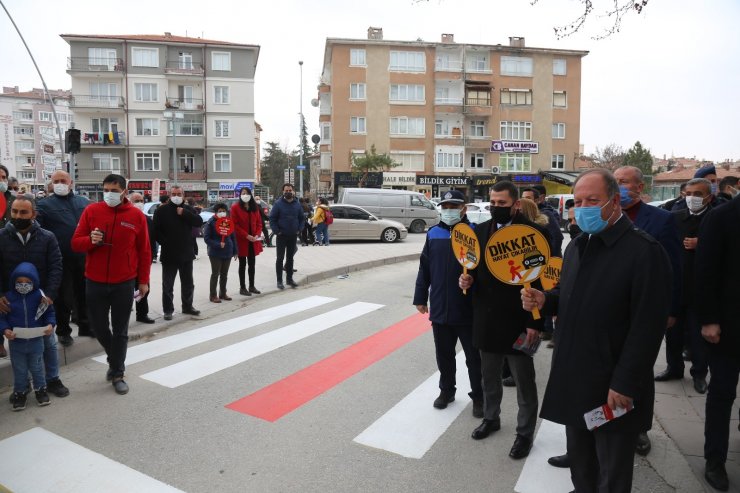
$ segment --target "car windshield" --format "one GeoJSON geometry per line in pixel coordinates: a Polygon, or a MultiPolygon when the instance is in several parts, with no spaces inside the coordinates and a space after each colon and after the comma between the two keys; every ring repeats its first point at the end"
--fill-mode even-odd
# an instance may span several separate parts
{"type": "Polygon", "coordinates": [[[424,207],[433,210],[435,209],[435,205],[424,196],[422,194],[418,197],[424,207]]]}

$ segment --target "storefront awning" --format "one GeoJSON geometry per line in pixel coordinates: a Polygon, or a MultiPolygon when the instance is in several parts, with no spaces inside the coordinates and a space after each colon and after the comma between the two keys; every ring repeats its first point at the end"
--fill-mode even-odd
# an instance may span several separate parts
{"type": "Polygon", "coordinates": [[[541,172],[545,180],[549,180],[557,183],[563,185],[572,186],[577,178],[580,174],[580,172],[574,171],[548,171],[546,172],[541,172]]]}

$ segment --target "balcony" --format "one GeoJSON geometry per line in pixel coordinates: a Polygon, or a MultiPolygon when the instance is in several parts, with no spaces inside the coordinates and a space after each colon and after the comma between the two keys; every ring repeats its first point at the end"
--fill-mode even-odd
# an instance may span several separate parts
{"type": "Polygon", "coordinates": [[[172,97],[166,98],[165,106],[166,108],[184,110],[203,111],[204,109],[203,99],[172,97]]]}
{"type": "Polygon", "coordinates": [[[175,60],[166,62],[165,70],[165,74],[172,75],[199,76],[204,76],[204,68],[202,64],[197,62],[181,60],[175,60]]]}
{"type": "Polygon", "coordinates": [[[118,146],[126,145],[126,133],[124,132],[96,132],[82,131],[81,136],[82,144],[86,145],[109,146],[107,145],[118,146]],[[113,138],[111,140],[111,133],[113,138]]]}
{"type": "Polygon", "coordinates": [[[465,148],[484,149],[489,149],[491,145],[492,136],[466,136],[463,140],[465,148]]]}
{"type": "Polygon", "coordinates": [[[35,148],[22,148],[20,149],[16,149],[16,152],[23,155],[35,155],[36,153],[35,148]]]}
{"type": "Polygon", "coordinates": [[[126,168],[120,169],[92,169],[78,168],[79,179],[74,181],[92,181],[98,183],[102,183],[102,180],[110,174],[117,174],[123,176],[124,178],[128,178],[128,174],[126,168]]]}
{"type": "MultiPolygon", "coordinates": [[[[206,173],[205,170],[196,170],[192,172],[187,172],[178,170],[177,177],[178,181],[205,181],[206,177],[206,173]]],[[[174,173],[170,172],[168,175],[169,180],[174,180],[174,173]]]]}
{"type": "Polygon", "coordinates": [[[463,104],[463,97],[446,97],[448,98],[440,97],[435,97],[435,105],[462,106],[463,104]]]}
{"type": "Polygon", "coordinates": [[[67,57],[67,71],[70,72],[116,72],[121,73],[125,71],[125,66],[122,58],[101,58],[79,57],[67,57]]]}
{"type": "Polygon", "coordinates": [[[435,66],[435,71],[439,72],[443,71],[450,72],[462,72],[463,62],[460,60],[437,60],[435,66]]]}
{"type": "Polygon", "coordinates": [[[70,108],[104,108],[109,109],[118,108],[122,109],[124,106],[124,98],[119,96],[109,96],[87,95],[79,95],[71,97],[70,101],[70,108]]]}
{"type": "Polygon", "coordinates": [[[25,140],[34,140],[34,135],[32,127],[30,132],[15,133],[15,136],[20,139],[25,140]]]}

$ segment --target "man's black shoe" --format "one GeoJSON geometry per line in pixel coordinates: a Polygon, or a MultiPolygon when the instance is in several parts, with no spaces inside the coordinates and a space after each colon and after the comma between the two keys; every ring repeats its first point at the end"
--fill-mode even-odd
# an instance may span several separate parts
{"type": "Polygon", "coordinates": [[[171,313],[164,313],[164,317],[163,315],[164,320],[165,320],[169,321],[173,319],[173,314],[171,313]]]}
{"type": "Polygon", "coordinates": [[[541,340],[546,341],[548,341],[552,339],[552,333],[550,332],[543,331],[541,334],[541,340]]]}
{"type": "Polygon", "coordinates": [[[192,307],[188,307],[188,308],[183,309],[182,313],[184,314],[196,316],[200,315],[201,312],[192,307]]]}
{"type": "Polygon", "coordinates": [[[650,452],[651,448],[651,442],[646,432],[640,432],[638,436],[636,447],[636,453],[640,455],[645,456],[650,452]]]}
{"type": "Polygon", "coordinates": [[[247,296],[251,296],[251,294],[249,290],[248,291],[246,287],[242,287],[241,289],[240,287],[240,295],[247,296]]]}
{"type": "Polygon", "coordinates": [[[471,437],[476,440],[483,439],[487,437],[493,432],[500,430],[500,420],[490,420],[484,419],[482,423],[472,432],[471,437]]]}
{"type": "Polygon", "coordinates": [[[78,337],[87,337],[94,338],[96,337],[94,333],[88,328],[80,328],[78,331],[78,337]]]}
{"type": "Polygon", "coordinates": [[[58,339],[61,345],[65,347],[70,347],[74,342],[73,338],[69,335],[60,335],[59,334],[58,339]]]}
{"type": "Polygon", "coordinates": [[[261,294],[261,290],[260,292],[256,287],[252,286],[249,287],[249,292],[252,293],[257,294],[261,294]]]}
{"type": "Polygon", "coordinates": [[[281,290],[284,290],[285,288],[284,283],[283,285],[282,281],[278,281],[277,284],[277,288],[281,290]]]}
{"type": "Polygon", "coordinates": [[[483,418],[484,414],[484,404],[482,399],[474,399],[473,402],[472,414],[474,418],[483,418]]]}
{"type": "Polygon", "coordinates": [[[113,380],[112,384],[116,393],[120,395],[124,395],[128,393],[129,389],[128,385],[126,383],[123,379],[124,378],[120,377],[113,380]]]}
{"type": "Polygon", "coordinates": [[[148,316],[141,316],[143,317],[138,317],[137,316],[136,321],[147,324],[154,324],[155,322],[156,321],[148,316]]]}
{"type": "Polygon", "coordinates": [[[438,397],[433,401],[433,407],[439,409],[445,409],[449,404],[455,400],[455,394],[441,391],[438,397]]]}
{"type": "Polygon", "coordinates": [[[683,379],[683,374],[674,371],[669,368],[655,376],[654,381],[661,382],[679,379],[677,380],[683,379]]]}
{"type": "Polygon", "coordinates": [[[503,386],[508,387],[515,387],[516,385],[515,381],[513,377],[514,376],[511,376],[504,378],[502,381],[503,386]]]}
{"type": "Polygon", "coordinates": [[[286,283],[287,284],[293,288],[297,288],[298,286],[298,285],[294,280],[290,279],[291,280],[287,280],[286,283]]]}
{"type": "Polygon", "coordinates": [[[57,378],[47,382],[47,391],[53,394],[57,397],[63,398],[69,395],[69,390],[62,382],[59,378],[57,378]]]}
{"type": "Polygon", "coordinates": [[[114,372],[113,371],[111,368],[109,368],[106,373],[106,380],[108,381],[112,381],[114,372]]]}
{"type": "MultiPolygon", "coordinates": [[[[283,271],[287,272],[287,271],[286,267],[283,267],[283,271]]],[[[291,270],[295,273],[296,271],[297,273],[297,269],[296,269],[291,270]]]]}
{"type": "Polygon", "coordinates": [[[707,383],[705,378],[698,377],[694,377],[693,380],[693,385],[697,393],[704,394],[706,393],[708,388],[707,383]]]}
{"type": "Polygon", "coordinates": [[[715,489],[721,491],[728,491],[729,487],[729,482],[724,463],[717,461],[708,460],[706,463],[705,474],[705,478],[710,485],[715,489]]]}
{"type": "Polygon", "coordinates": [[[521,459],[527,457],[532,447],[532,439],[517,434],[515,441],[509,453],[509,456],[514,459],[521,459]]]}
{"type": "Polygon", "coordinates": [[[547,462],[551,465],[555,467],[562,468],[570,468],[570,463],[568,454],[567,453],[563,455],[550,457],[547,462]]]}

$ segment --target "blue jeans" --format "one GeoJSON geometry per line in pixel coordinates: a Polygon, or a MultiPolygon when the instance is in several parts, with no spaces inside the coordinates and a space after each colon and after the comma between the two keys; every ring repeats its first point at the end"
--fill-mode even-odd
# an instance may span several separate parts
{"type": "Polygon", "coordinates": [[[59,379],[59,365],[57,343],[56,335],[52,331],[52,334],[43,337],[43,361],[45,368],[46,382],[59,379]]]}
{"type": "Polygon", "coordinates": [[[320,244],[329,245],[329,240],[328,225],[324,222],[320,222],[316,227],[315,234],[316,238],[316,242],[320,244]]]}
{"type": "Polygon", "coordinates": [[[25,392],[27,389],[27,381],[29,370],[32,376],[34,389],[39,389],[46,386],[46,380],[44,376],[43,356],[44,350],[44,342],[41,336],[30,339],[16,339],[9,342],[11,362],[14,375],[14,392],[25,392]]]}

